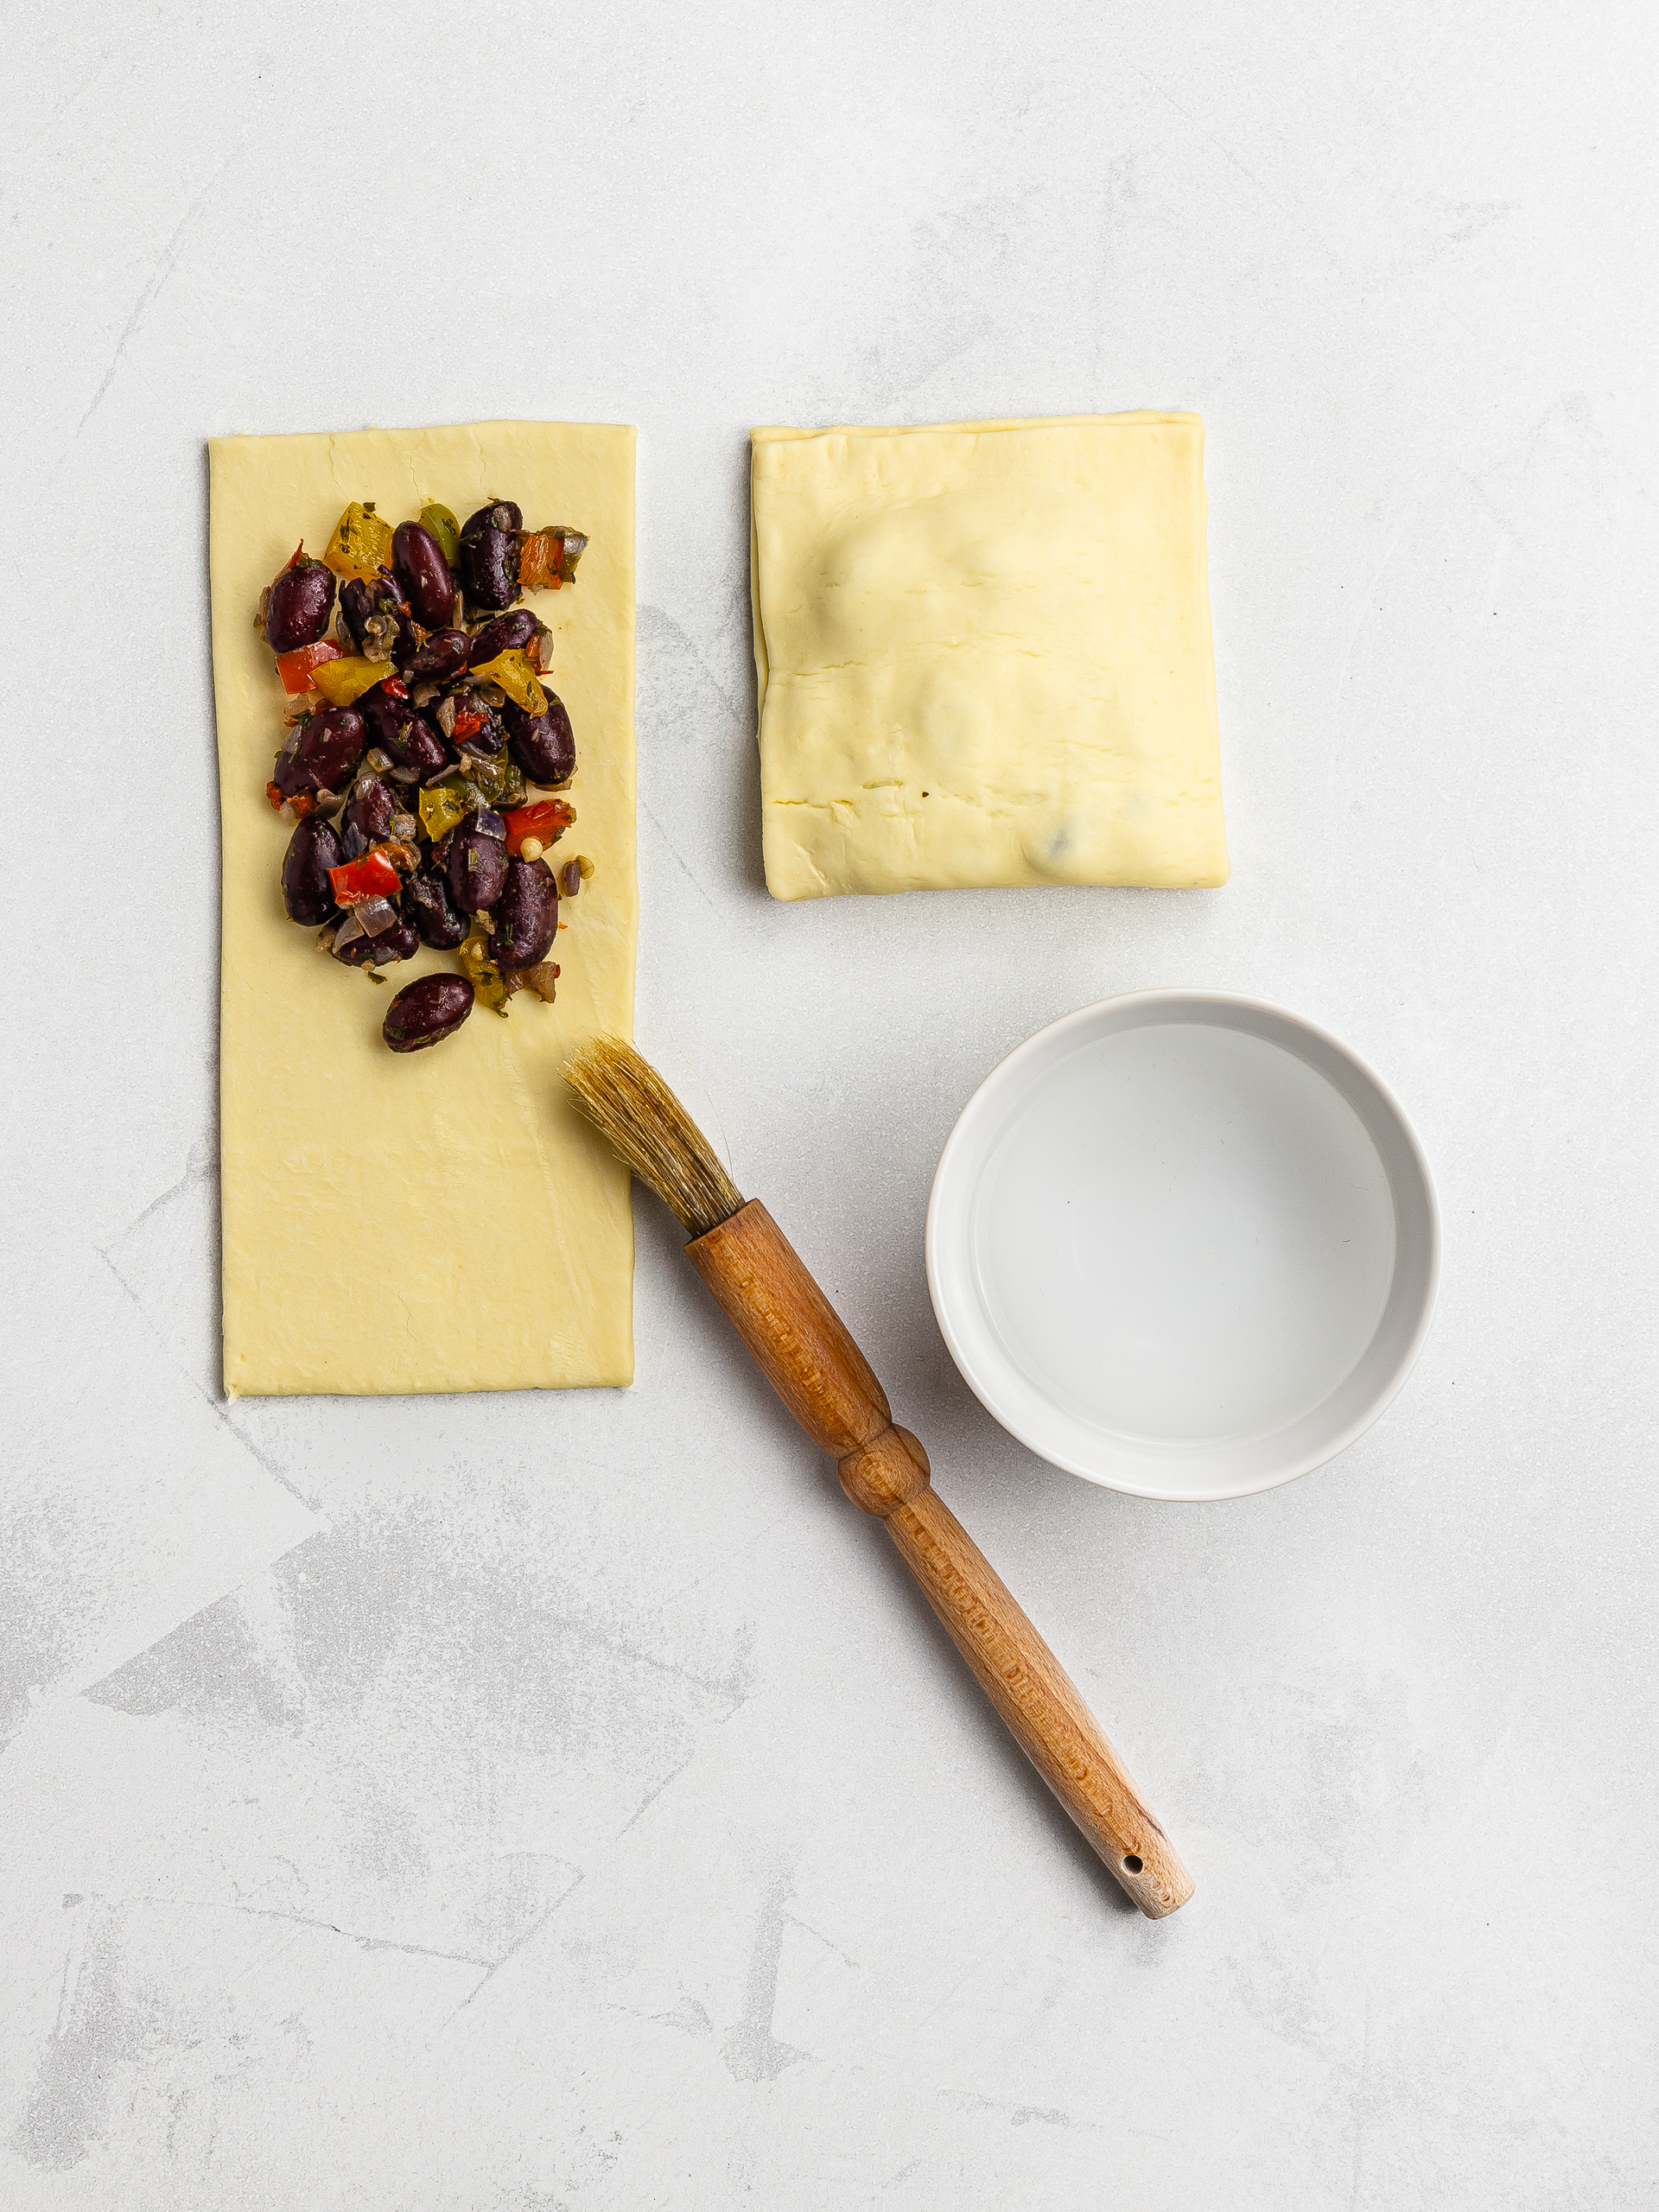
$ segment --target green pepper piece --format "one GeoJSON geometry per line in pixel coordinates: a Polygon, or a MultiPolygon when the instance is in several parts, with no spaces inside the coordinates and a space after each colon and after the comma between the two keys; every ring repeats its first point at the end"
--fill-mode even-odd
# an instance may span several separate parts
{"type": "Polygon", "coordinates": [[[497,760],[481,760],[471,755],[470,780],[486,803],[497,810],[506,810],[518,804],[525,794],[525,781],[515,760],[505,751],[497,760]]]}
{"type": "Polygon", "coordinates": [[[460,535],[458,519],[447,506],[429,502],[422,507],[419,518],[422,524],[438,543],[448,562],[453,569],[459,564],[460,535]]]}

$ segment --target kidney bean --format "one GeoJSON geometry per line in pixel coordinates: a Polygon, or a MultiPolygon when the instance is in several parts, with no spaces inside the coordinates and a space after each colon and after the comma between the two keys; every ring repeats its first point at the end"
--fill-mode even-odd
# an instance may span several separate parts
{"type": "Polygon", "coordinates": [[[389,696],[382,686],[376,686],[359,700],[369,745],[381,748],[398,766],[423,779],[448,766],[454,756],[431,724],[406,701],[389,696]]]}
{"type": "Polygon", "coordinates": [[[340,842],[345,859],[358,859],[371,846],[391,837],[392,816],[399,810],[398,801],[391,786],[380,779],[366,776],[359,779],[340,821],[340,842]]]}
{"type": "Polygon", "coordinates": [[[469,915],[492,908],[507,877],[507,855],[505,843],[481,829],[475,817],[453,832],[445,842],[447,849],[446,869],[451,897],[461,912],[469,915]]]}
{"type": "Polygon", "coordinates": [[[451,740],[457,748],[469,752],[480,759],[496,760],[499,755],[505,740],[500,713],[474,691],[462,691],[454,695],[451,740]]]}
{"type": "Polygon", "coordinates": [[[471,642],[464,630],[447,628],[435,631],[416,651],[407,671],[411,681],[446,682],[463,672],[468,664],[471,642]]]}
{"type": "Polygon", "coordinates": [[[367,582],[359,576],[344,580],[340,594],[340,610],[336,631],[339,640],[347,650],[361,653],[364,648],[366,623],[375,610],[373,597],[367,582]]]}
{"type": "Polygon", "coordinates": [[[451,899],[445,874],[435,869],[423,869],[408,880],[404,893],[404,910],[424,944],[436,950],[452,950],[460,945],[468,933],[468,919],[458,912],[451,899]]]}
{"type": "Polygon", "coordinates": [[[556,880],[545,863],[510,861],[505,885],[491,908],[493,921],[491,950],[499,966],[506,969],[537,965],[550,950],[557,930],[558,895],[556,880]]]}
{"type": "Polygon", "coordinates": [[[358,937],[344,946],[336,948],[333,956],[349,967],[387,966],[412,957],[420,946],[415,928],[407,921],[400,918],[375,937],[358,937]]]}
{"type": "Polygon", "coordinates": [[[321,709],[295,727],[276,759],[272,780],[283,797],[347,790],[367,741],[364,717],[354,707],[321,709]]]}
{"type": "Polygon", "coordinates": [[[464,544],[467,535],[490,524],[502,530],[517,532],[522,531],[522,510],[513,501],[496,501],[474,512],[461,527],[461,540],[464,544]]]}
{"type": "Polygon", "coordinates": [[[341,842],[333,826],[321,815],[310,815],[302,819],[296,826],[285,854],[281,874],[284,906],[290,921],[314,927],[327,922],[336,908],[327,872],[341,863],[341,842]]]}
{"type": "Polygon", "coordinates": [[[532,716],[511,702],[503,707],[502,715],[512,758],[530,781],[542,785],[557,785],[569,780],[575,766],[575,742],[568,711],[557,696],[550,692],[548,711],[539,717],[532,716]]]}
{"type": "Polygon", "coordinates": [[[475,669],[509,649],[524,650],[541,626],[528,608],[514,608],[487,621],[471,640],[468,665],[475,669]]]}
{"type": "Polygon", "coordinates": [[[364,720],[370,745],[390,750],[385,741],[395,735],[406,721],[416,716],[417,712],[407,699],[400,699],[386,692],[383,682],[360,695],[356,703],[364,720]]]}
{"type": "Polygon", "coordinates": [[[408,609],[390,578],[383,575],[370,582],[353,577],[342,585],[340,598],[340,617],[349,639],[358,652],[372,660],[391,660],[401,671],[411,665],[420,644],[408,609]]]}
{"type": "Polygon", "coordinates": [[[335,579],[332,570],[303,556],[296,565],[283,569],[270,588],[264,616],[266,640],[278,654],[318,641],[325,633],[334,600],[335,579]]]}
{"type": "Polygon", "coordinates": [[[464,978],[451,973],[424,976],[398,991],[390,1004],[382,1027],[385,1040],[393,1052],[407,1053],[433,1046],[453,1034],[471,1014],[474,1001],[474,986],[464,978]]]}
{"type": "Polygon", "coordinates": [[[396,527],[393,542],[393,569],[416,620],[429,630],[443,628],[450,622],[454,610],[455,587],[448,563],[436,539],[420,523],[405,521],[396,527]]]}
{"type": "Polygon", "coordinates": [[[461,579],[470,605],[493,610],[507,608],[518,596],[522,518],[519,508],[512,502],[500,502],[475,512],[462,527],[461,537],[461,579]]]}

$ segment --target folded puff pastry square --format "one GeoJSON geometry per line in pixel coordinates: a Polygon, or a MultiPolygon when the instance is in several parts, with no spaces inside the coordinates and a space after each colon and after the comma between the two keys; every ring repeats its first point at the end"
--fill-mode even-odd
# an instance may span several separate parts
{"type": "Polygon", "coordinates": [[[770,891],[785,901],[846,893],[1051,884],[1217,887],[1227,880],[1206,566],[1202,423],[1192,414],[1137,414],[900,429],[757,429],[752,433],[752,598],[760,702],[765,870],[770,891]]]}

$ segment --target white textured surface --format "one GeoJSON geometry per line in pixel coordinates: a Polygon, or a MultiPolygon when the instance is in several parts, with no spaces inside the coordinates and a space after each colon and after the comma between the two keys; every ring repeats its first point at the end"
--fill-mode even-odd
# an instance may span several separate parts
{"type": "Polygon", "coordinates": [[[907,25],[900,10],[156,7],[12,11],[3,92],[9,687],[8,1348],[0,1764],[0,2204],[183,2208],[1135,2205],[1148,2212],[1413,2205],[1607,2211],[1654,2202],[1652,12],[974,6],[907,25]],[[640,1381],[629,1395],[374,1403],[240,1403],[218,1397],[213,1326],[216,826],[205,606],[207,435],[496,415],[631,418],[640,424],[641,1038],[699,1103],[707,1094],[741,1178],[764,1194],[845,1308],[941,1484],[1029,1605],[1118,1739],[1198,1875],[1196,1901],[1153,1927],[1122,1910],[966,1685],[880,1535],[794,1436],[646,1211],[639,1281],[640,1381]],[[759,882],[742,435],[749,424],[1194,406],[1209,424],[1212,571],[1233,880],[1222,893],[998,893],[775,907],[759,882]],[[1338,1465],[1238,1505],[1161,1509],[1104,1494],[1045,1468],[1009,1443],[950,1368],[922,1277],[924,1204],[939,1143],[977,1077],[1014,1041],[1109,991],[1198,982],[1305,1009],[1347,1039],[1400,1090],[1429,1148],[1449,1225],[1440,1315],[1421,1364],[1385,1422],[1338,1465]],[[67,608],[101,602],[86,661],[46,657],[67,608]],[[119,887],[105,942],[73,887],[86,869],[119,887]]]}

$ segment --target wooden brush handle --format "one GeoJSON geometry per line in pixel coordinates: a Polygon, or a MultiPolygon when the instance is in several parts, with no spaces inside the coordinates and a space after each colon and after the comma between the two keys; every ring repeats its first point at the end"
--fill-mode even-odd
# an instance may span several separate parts
{"type": "Polygon", "coordinates": [[[1077,1690],[1016,1601],[931,1484],[927,1455],[915,1438],[893,1423],[886,1395],[837,1314],[763,1205],[754,1200],[686,1248],[695,1266],[804,1431],[838,1460],[842,1487],[858,1506],[881,1519],[901,1555],[995,1707],[1084,1835],[1143,1913],[1156,1919],[1178,1909],[1193,1892],[1191,1878],[1077,1690]]]}

